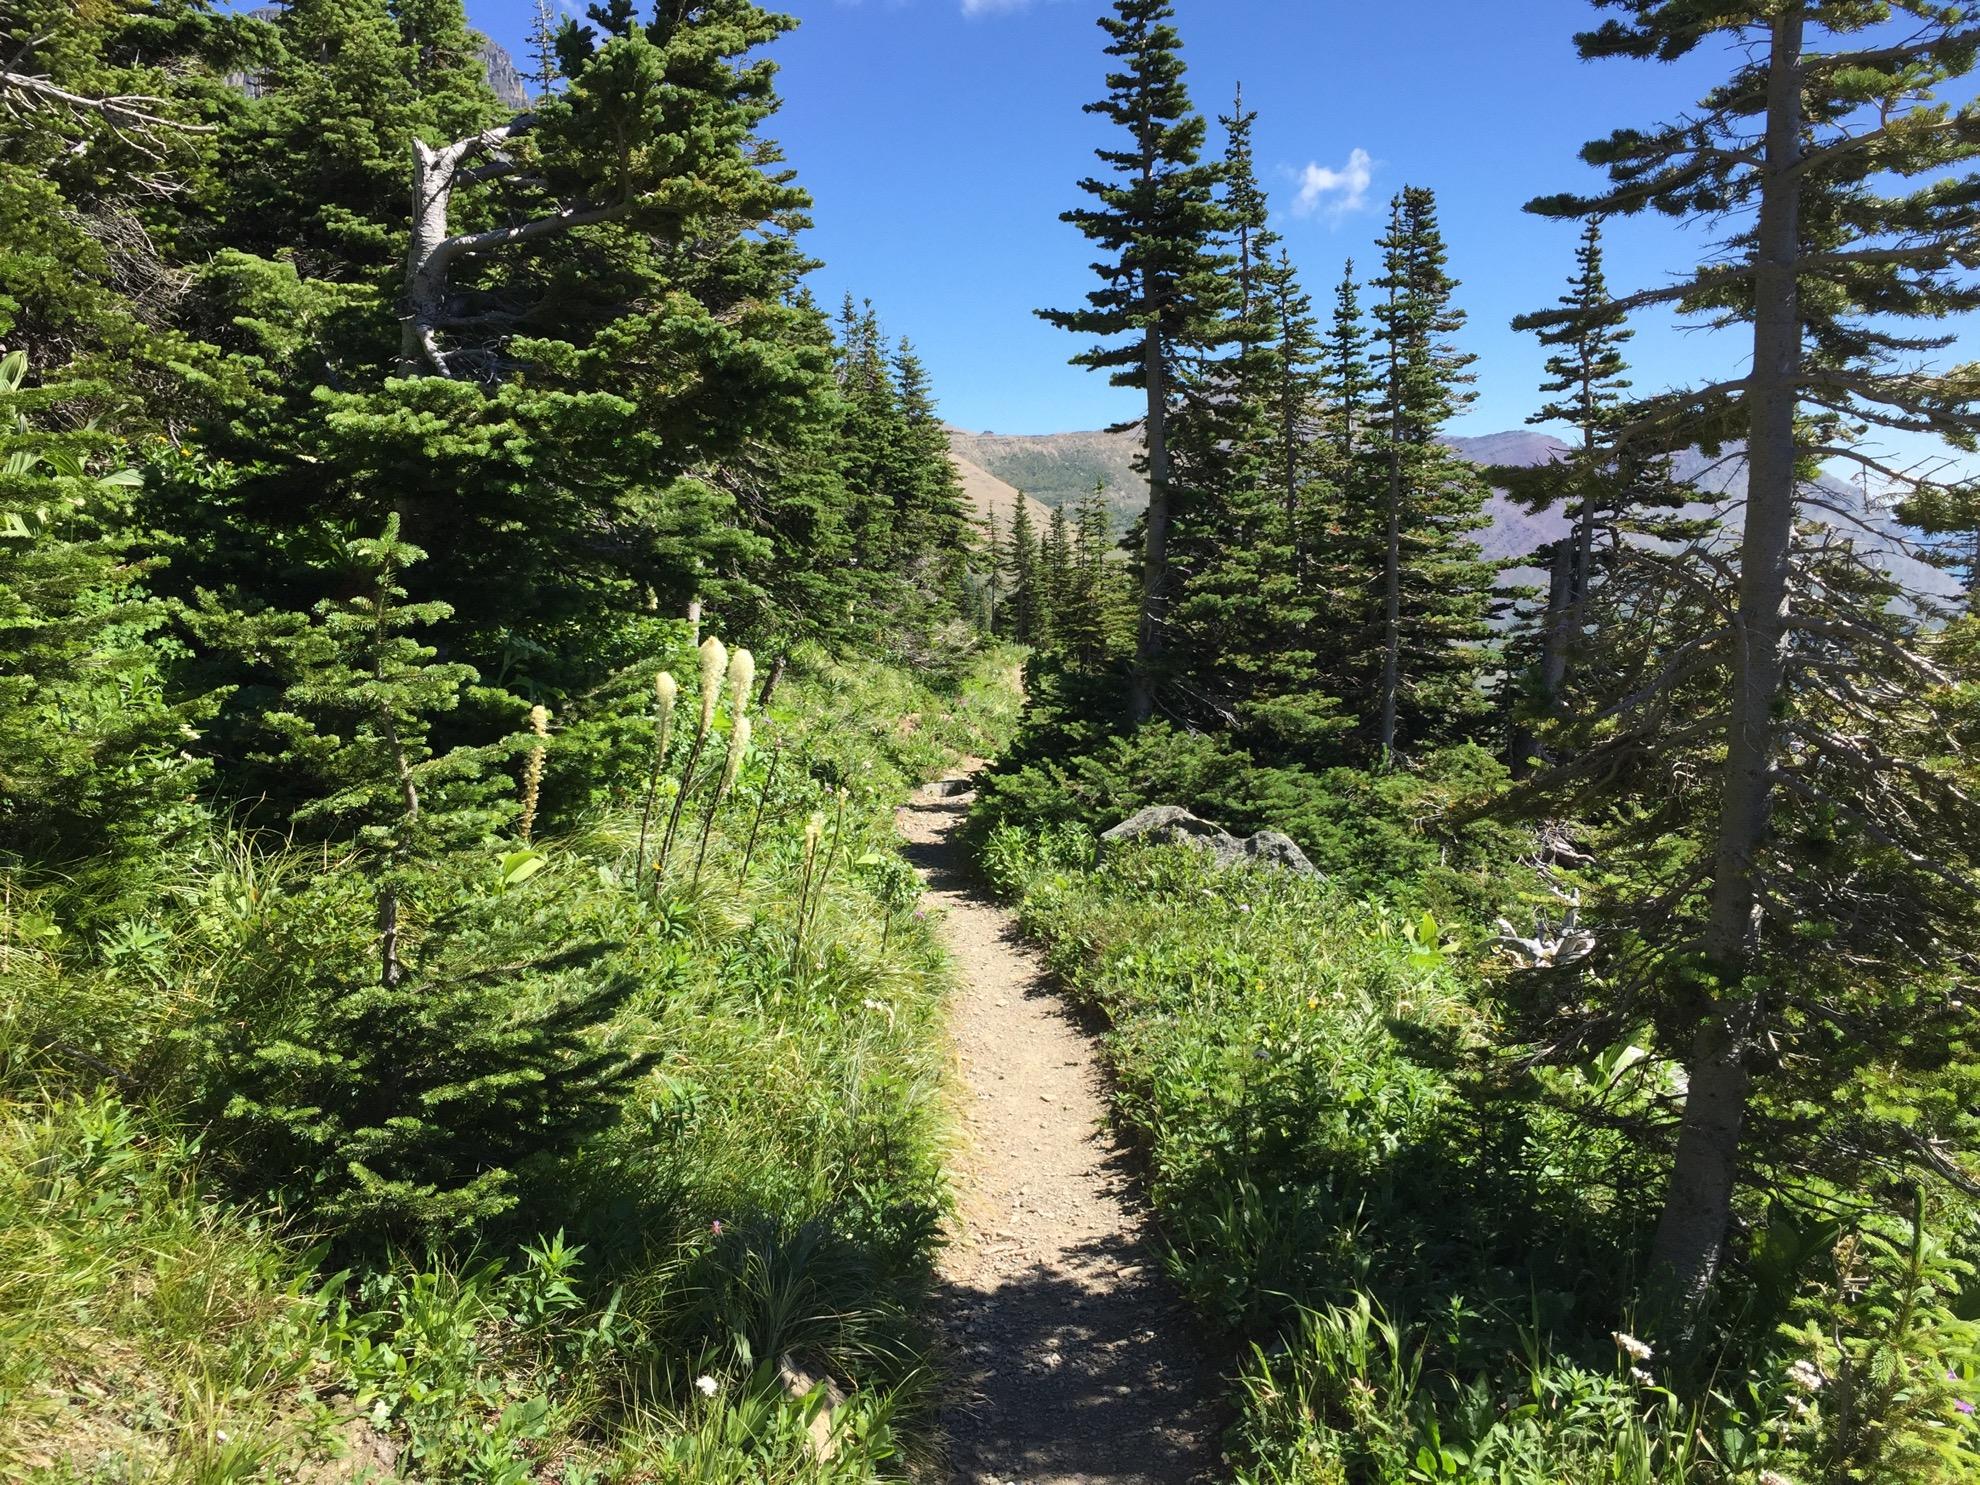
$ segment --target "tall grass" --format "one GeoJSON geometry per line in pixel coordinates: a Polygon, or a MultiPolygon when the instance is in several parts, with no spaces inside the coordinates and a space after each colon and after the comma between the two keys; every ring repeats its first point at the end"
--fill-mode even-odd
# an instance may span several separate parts
{"type": "Polygon", "coordinates": [[[458,864],[464,891],[507,895],[522,926],[617,945],[611,965],[640,983],[601,1034],[628,1050],[658,1054],[609,1129],[529,1185],[512,1215],[444,1251],[410,1252],[328,1273],[306,1214],[232,1180],[225,1150],[199,1150],[188,1114],[225,1092],[205,1045],[214,1014],[275,1014],[307,957],[345,940],[360,974],[369,930],[361,881],[342,894],[339,856],[219,829],[158,870],[148,910],[87,931],[64,883],[10,880],[0,923],[0,1094],[0,1479],[200,1481],[355,1477],[364,1462],[406,1478],[471,1482],[687,1480],[849,1481],[904,1474],[923,1454],[932,1400],[921,1311],[941,1208],[943,958],[925,925],[897,910],[892,805],[960,752],[991,749],[1016,708],[997,657],[948,689],[810,655],[795,663],[775,705],[697,788],[663,755],[662,781],[703,806],[706,871],[649,884],[646,761],[616,807],[545,835],[559,737],[544,737],[546,807],[531,851],[458,864]],[[806,873],[806,821],[827,814],[806,873]],[[797,1374],[821,1384],[794,1396],[797,1374]]]}

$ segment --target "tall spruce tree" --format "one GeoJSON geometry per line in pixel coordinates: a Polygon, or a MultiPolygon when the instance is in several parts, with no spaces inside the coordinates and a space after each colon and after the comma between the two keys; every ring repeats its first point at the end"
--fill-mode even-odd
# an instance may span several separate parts
{"type": "MultiPolygon", "coordinates": [[[[1692,113],[1665,127],[1623,129],[1583,151],[1612,181],[1603,194],[1542,198],[1529,208],[1556,218],[1645,211],[1733,225],[1718,254],[1673,285],[1624,297],[1624,309],[1666,303],[1739,329],[1751,352],[1745,372],[1638,403],[1631,426],[1660,429],[1668,443],[1744,441],[1746,488],[1736,560],[1699,558],[1722,576],[1718,599],[1621,710],[1600,750],[1612,760],[1626,747],[1668,762],[1704,738],[1709,797],[1686,881],[1659,894],[1665,910],[1648,918],[1630,983],[1658,988],[1687,1092],[1651,1265],[1673,1333],[1692,1334],[1714,1290],[1749,1149],[1743,1140],[1758,1097],[1805,1065],[1825,1087],[1817,1106],[1843,1105],[1866,1041],[1893,1058],[1910,1045],[1906,1019],[1923,1014],[1910,988],[1964,949],[1971,838],[1957,782],[1930,753],[1894,756],[1890,709],[1919,706],[1922,668],[1888,605],[1861,583],[1856,596],[1797,551],[1797,505],[1826,457],[1883,465],[1853,443],[1852,428],[1880,425],[1940,434],[1967,448],[1980,433],[1980,366],[1933,370],[1923,358],[1948,342],[1937,321],[1980,304],[1973,249],[1980,226],[1980,108],[1945,104],[1935,92],[1973,67],[1980,29],[1966,12],[1923,0],[1799,0],[1701,7],[1686,0],[1603,0],[1624,14],[1577,38],[1584,57],[1675,60],[1721,42],[1737,47],[1737,64],[1692,113]],[[1844,979],[1823,975],[1836,949],[1809,958],[1810,935],[1850,942],[1844,979]]],[[[1850,1137],[1931,1164],[1929,1136],[1869,1116],[1850,1137]]],[[[1563,327],[1583,316],[1571,307],[1534,320],[1563,327]]]]}
{"type": "Polygon", "coordinates": [[[1114,13],[1098,20],[1122,69],[1107,75],[1108,97],[1086,107],[1126,133],[1124,145],[1096,152],[1111,174],[1079,183],[1099,203],[1063,215],[1108,256],[1098,267],[1103,282],[1081,310],[1039,312],[1054,326],[1107,341],[1074,358],[1074,364],[1110,371],[1113,384],[1140,390],[1146,399],[1141,431],[1149,495],[1145,521],[1141,609],[1128,718],[1136,726],[1153,716],[1174,593],[1168,552],[1176,497],[1171,424],[1193,358],[1222,339],[1227,288],[1214,242],[1227,223],[1217,196],[1219,169],[1200,160],[1208,127],[1190,102],[1170,0],[1115,0],[1114,13]]]}
{"type": "Polygon", "coordinates": [[[1252,142],[1256,115],[1245,110],[1240,92],[1232,114],[1222,119],[1229,138],[1222,168],[1229,229],[1225,244],[1229,353],[1198,365],[1188,380],[1190,400],[1177,443],[1189,504],[1179,515],[1175,547],[1180,593],[1174,616],[1179,655],[1173,670],[1187,681],[1190,716],[1237,730],[1257,754],[1274,757],[1306,751],[1333,725],[1333,698],[1312,689],[1314,609],[1299,557],[1311,448],[1312,377],[1310,320],[1302,324],[1298,284],[1269,224],[1268,198],[1257,177],[1252,142]]]}
{"type": "Polygon", "coordinates": [[[1380,535],[1380,614],[1375,666],[1363,682],[1368,703],[1364,719],[1379,759],[1386,765],[1419,746],[1460,740],[1486,708],[1481,688],[1496,572],[1472,537],[1483,525],[1488,490],[1478,471],[1440,441],[1446,422],[1469,402],[1472,358],[1450,340],[1465,320],[1451,300],[1457,283],[1446,271],[1447,256],[1430,190],[1408,186],[1393,199],[1375,308],[1375,398],[1365,456],[1358,469],[1359,519],[1380,535]]]}
{"type": "Polygon", "coordinates": [[[1529,673],[1522,714],[1515,719],[1508,761],[1516,776],[1530,771],[1536,745],[1535,720],[1550,715],[1567,679],[1578,638],[1584,632],[1598,528],[1618,489],[1617,414],[1629,385],[1622,347],[1632,335],[1609,293],[1603,269],[1600,219],[1590,218],[1576,251],[1576,271],[1561,302],[1575,314],[1570,322],[1540,327],[1539,339],[1550,351],[1541,392],[1551,398],[1528,422],[1565,422],[1575,430],[1575,443],[1569,459],[1543,469],[1525,491],[1516,485],[1511,492],[1531,511],[1559,503],[1570,529],[1545,550],[1548,598],[1538,619],[1539,654],[1529,673]]]}

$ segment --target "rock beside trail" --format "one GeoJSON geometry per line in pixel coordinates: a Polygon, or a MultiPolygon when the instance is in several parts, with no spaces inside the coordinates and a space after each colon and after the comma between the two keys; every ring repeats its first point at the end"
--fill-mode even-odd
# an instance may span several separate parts
{"type": "Polygon", "coordinates": [[[1177,806],[1150,806],[1100,835],[1102,854],[1108,846],[1131,842],[1184,845],[1209,853],[1219,868],[1246,866],[1280,870],[1316,880],[1322,876],[1293,840],[1277,831],[1262,831],[1243,839],[1177,806]]]}

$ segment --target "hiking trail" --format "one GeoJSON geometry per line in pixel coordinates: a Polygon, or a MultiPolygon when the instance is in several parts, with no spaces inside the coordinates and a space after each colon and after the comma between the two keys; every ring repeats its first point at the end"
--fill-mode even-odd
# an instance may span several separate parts
{"type": "Polygon", "coordinates": [[[1216,1379],[1191,1318],[1168,1281],[1124,1149],[1106,1122],[1105,1089],[1091,1033],[1055,989],[1040,954],[1019,937],[1014,918],[974,881],[958,834],[972,794],[966,777],[929,785],[899,811],[899,825],[956,966],[957,987],[949,1018],[963,1105],[955,1175],[959,1204],[939,1266],[937,1310],[951,1386],[943,1417],[951,1479],[971,1485],[1183,1485],[1209,1477],[1217,1456],[1216,1379]]]}

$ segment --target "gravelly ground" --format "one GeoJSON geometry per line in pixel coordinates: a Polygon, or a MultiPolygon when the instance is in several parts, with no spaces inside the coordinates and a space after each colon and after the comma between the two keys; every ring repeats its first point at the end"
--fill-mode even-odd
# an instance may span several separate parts
{"type": "Polygon", "coordinates": [[[1217,1455],[1216,1376],[1161,1268],[1123,1153],[1104,1123],[1104,1093],[1090,1036],[1052,988],[1037,952],[1018,938],[1011,916],[972,882],[956,832],[970,799],[938,783],[900,811],[899,824],[957,964],[959,987],[950,1017],[963,1100],[958,1215],[942,1265],[938,1315],[946,1337],[952,1392],[944,1417],[952,1479],[972,1485],[1178,1485],[1210,1477],[1217,1455]]]}

